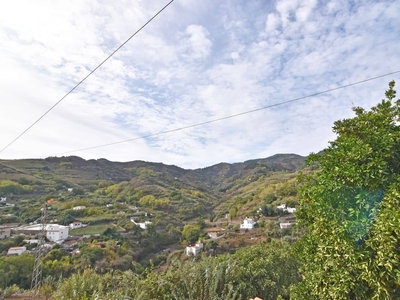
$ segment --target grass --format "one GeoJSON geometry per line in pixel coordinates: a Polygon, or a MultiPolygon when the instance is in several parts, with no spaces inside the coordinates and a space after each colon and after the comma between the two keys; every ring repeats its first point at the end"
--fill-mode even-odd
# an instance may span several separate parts
{"type": "Polygon", "coordinates": [[[97,224],[95,225],[91,225],[81,228],[71,230],[70,233],[72,235],[82,235],[97,234],[101,234],[109,227],[113,227],[113,225],[111,224],[97,224]]]}

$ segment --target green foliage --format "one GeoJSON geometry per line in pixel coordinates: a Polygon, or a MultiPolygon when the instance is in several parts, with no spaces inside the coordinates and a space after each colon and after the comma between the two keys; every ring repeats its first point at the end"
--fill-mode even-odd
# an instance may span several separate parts
{"type": "Polygon", "coordinates": [[[20,287],[25,289],[30,287],[30,281],[33,265],[34,259],[33,255],[23,253],[18,256],[14,256],[0,257],[0,287],[5,288],[14,284],[18,285],[20,287]]]}
{"type": "Polygon", "coordinates": [[[339,135],[321,155],[311,155],[308,162],[312,165],[320,164],[321,170],[314,176],[306,176],[299,178],[303,181],[301,206],[297,213],[297,218],[301,224],[307,226],[309,232],[298,245],[300,256],[304,263],[303,267],[304,281],[293,290],[292,299],[400,299],[400,293],[400,160],[400,130],[399,123],[400,101],[395,101],[394,82],[390,82],[385,99],[369,111],[358,107],[354,109],[356,117],[335,122],[334,131],[339,135]]]}
{"type": "Polygon", "coordinates": [[[205,258],[198,262],[185,262],[175,261],[173,265],[164,272],[160,274],[147,270],[142,278],[130,272],[114,272],[113,276],[109,273],[100,276],[90,269],[85,270],[84,273],[72,275],[70,278],[60,281],[56,294],[56,299],[101,299],[105,298],[110,299],[201,299],[207,300],[248,299],[256,295],[265,300],[274,300],[281,295],[284,299],[288,299],[290,287],[299,281],[297,270],[299,264],[293,257],[288,244],[269,243],[271,244],[259,244],[239,250],[234,255],[225,255],[215,258],[211,257],[205,258]]]}
{"type": "Polygon", "coordinates": [[[289,181],[285,183],[277,190],[277,195],[280,196],[295,196],[297,193],[297,189],[296,185],[294,181],[289,181]]]}
{"type": "Polygon", "coordinates": [[[193,243],[197,241],[202,231],[200,227],[197,225],[193,225],[187,224],[189,225],[185,225],[182,231],[182,236],[188,244],[189,243],[193,243]]]}
{"type": "Polygon", "coordinates": [[[24,194],[28,193],[32,191],[32,187],[28,185],[22,185],[16,182],[9,180],[1,180],[0,183],[0,193],[1,195],[20,194],[24,194]]]}
{"type": "Polygon", "coordinates": [[[270,204],[278,199],[277,198],[275,195],[276,194],[271,193],[266,195],[264,200],[266,204],[270,204]]]}

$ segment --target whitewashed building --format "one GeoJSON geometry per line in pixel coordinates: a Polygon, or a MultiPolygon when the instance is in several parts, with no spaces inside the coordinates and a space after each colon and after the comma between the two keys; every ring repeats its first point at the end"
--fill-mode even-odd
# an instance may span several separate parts
{"type": "Polygon", "coordinates": [[[189,245],[186,248],[186,255],[191,255],[195,256],[200,253],[203,249],[203,243],[199,242],[197,242],[197,243],[189,245]]]}
{"type": "Polygon", "coordinates": [[[283,229],[289,228],[293,223],[280,223],[280,228],[283,229]]]}
{"type": "Polygon", "coordinates": [[[69,228],[72,230],[73,229],[77,229],[83,227],[83,226],[82,222],[78,221],[75,221],[69,224],[69,228]]]}
{"type": "Polygon", "coordinates": [[[13,247],[9,248],[9,249],[7,253],[7,255],[20,255],[24,252],[26,251],[26,247],[13,247]]]}
{"type": "Polygon", "coordinates": [[[147,229],[148,225],[152,224],[152,222],[148,221],[142,222],[138,222],[138,223],[134,221],[134,218],[129,219],[136,225],[143,229],[147,229]]]}
{"type": "Polygon", "coordinates": [[[46,236],[49,241],[57,242],[65,240],[68,236],[69,231],[69,227],[56,224],[48,224],[46,227],[46,236]]]}
{"type": "MultiPolygon", "coordinates": [[[[46,238],[50,241],[56,242],[58,243],[62,242],[68,237],[69,231],[69,227],[56,224],[47,224],[45,230],[46,234],[46,238]]],[[[42,229],[42,225],[40,224],[36,224],[36,225],[17,227],[12,230],[16,233],[14,234],[20,234],[37,236],[38,234],[42,229]]]]}
{"type": "Polygon", "coordinates": [[[247,218],[243,220],[243,224],[240,224],[240,229],[253,229],[256,223],[257,222],[254,222],[251,218],[247,218]]]}
{"type": "Polygon", "coordinates": [[[296,210],[296,208],[286,207],[286,204],[282,204],[282,205],[277,206],[277,209],[284,211],[286,211],[291,214],[295,212],[296,210]]]}
{"type": "Polygon", "coordinates": [[[86,208],[86,206],[77,206],[73,207],[73,210],[81,210],[86,208]]]}

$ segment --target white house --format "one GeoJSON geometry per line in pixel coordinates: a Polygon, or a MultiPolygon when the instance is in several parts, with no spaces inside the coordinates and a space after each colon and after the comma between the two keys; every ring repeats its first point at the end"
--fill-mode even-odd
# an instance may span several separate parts
{"type": "Polygon", "coordinates": [[[26,251],[26,247],[13,247],[9,248],[9,249],[7,253],[7,255],[20,255],[24,252],[26,251]]]}
{"type": "Polygon", "coordinates": [[[289,213],[294,213],[296,210],[296,208],[286,207],[286,204],[282,204],[282,205],[277,206],[277,209],[279,209],[283,211],[287,211],[289,213]]]}
{"type": "Polygon", "coordinates": [[[280,223],[280,228],[283,229],[289,228],[293,223],[280,223]]]}
{"type": "Polygon", "coordinates": [[[240,225],[240,229],[253,229],[255,224],[257,223],[255,222],[250,218],[247,218],[243,220],[243,224],[240,225]]]}
{"type": "Polygon", "coordinates": [[[287,207],[287,209],[285,209],[289,212],[287,213],[294,213],[296,210],[296,208],[287,207]]]}
{"type": "Polygon", "coordinates": [[[32,244],[38,244],[39,242],[39,240],[37,239],[31,239],[27,240],[24,240],[25,243],[32,244]]]}
{"type": "Polygon", "coordinates": [[[134,220],[134,218],[131,218],[131,222],[132,222],[136,225],[141,227],[139,228],[146,229],[148,228],[146,227],[150,224],[152,224],[152,222],[148,221],[147,221],[140,223],[136,223],[134,220]]]}
{"type": "Polygon", "coordinates": [[[82,222],[78,221],[75,221],[69,224],[69,228],[72,230],[73,229],[77,229],[83,227],[83,226],[82,222]]]}
{"type": "Polygon", "coordinates": [[[197,243],[189,245],[186,248],[186,255],[188,255],[188,256],[192,254],[194,256],[195,256],[200,253],[203,249],[203,243],[199,242],[197,242],[197,243]]]}
{"type": "Polygon", "coordinates": [[[6,202],[7,200],[7,198],[5,197],[0,197],[0,202],[6,202]]]}
{"type": "Polygon", "coordinates": [[[51,242],[47,242],[43,244],[43,248],[44,247],[50,250],[54,248],[54,246],[58,243],[54,242],[50,241],[51,242]]]}
{"type": "Polygon", "coordinates": [[[68,188],[67,190],[68,192],[72,192],[73,190],[73,188],[68,188]]]}
{"type": "Polygon", "coordinates": [[[73,207],[73,210],[81,210],[86,208],[86,206],[77,206],[73,207]]]}
{"type": "Polygon", "coordinates": [[[282,204],[278,206],[277,205],[277,209],[284,210],[286,209],[286,204],[282,204]]]}
{"type": "Polygon", "coordinates": [[[69,231],[69,227],[56,224],[48,224],[46,227],[46,236],[49,241],[58,242],[65,240],[68,236],[69,231]]]}
{"type": "Polygon", "coordinates": [[[113,207],[113,204],[107,204],[106,207],[108,208],[109,207],[113,207]]]}

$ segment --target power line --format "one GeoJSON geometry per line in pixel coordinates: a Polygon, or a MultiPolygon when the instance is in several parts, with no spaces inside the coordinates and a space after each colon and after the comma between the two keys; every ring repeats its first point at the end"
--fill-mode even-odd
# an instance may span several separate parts
{"type": "Polygon", "coordinates": [[[1,150],[0,149],[0,154],[14,143],[36,124],[51,111],[59,104],[70,94],[79,86],[90,76],[108,60],[127,43],[138,33],[154,19],[174,1],[175,0],[172,0],[167,4],[143,25],[124,42],[105,59],[95,68],[79,82],[68,92],[42,115],[33,123],[19,135],[12,141],[1,150]]]}
{"type": "Polygon", "coordinates": [[[163,131],[142,136],[134,138],[121,141],[104,144],[70,151],[59,153],[54,154],[49,156],[54,156],[95,149],[133,141],[147,138],[165,134],[183,130],[204,125],[236,117],[256,112],[274,107],[280,106],[286,104],[296,102],[308,98],[331,92],[360,84],[371,81],[391,75],[398,73],[400,73],[400,70],[398,70],[393,72],[366,79],[356,82],[330,89],[300,97],[266,106],[223,117],[194,124],[169,130],[163,131]]]}

